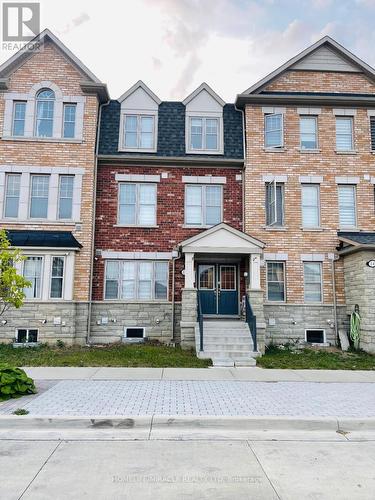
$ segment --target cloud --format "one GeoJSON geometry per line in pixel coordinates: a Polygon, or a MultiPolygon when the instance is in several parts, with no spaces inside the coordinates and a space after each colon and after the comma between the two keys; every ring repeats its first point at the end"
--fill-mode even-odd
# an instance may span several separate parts
{"type": "Polygon", "coordinates": [[[69,33],[74,30],[74,28],[79,26],[85,23],[90,20],[90,15],[86,12],[82,12],[80,15],[72,19],[65,26],[65,27],[57,31],[58,36],[59,35],[65,35],[69,33]]]}

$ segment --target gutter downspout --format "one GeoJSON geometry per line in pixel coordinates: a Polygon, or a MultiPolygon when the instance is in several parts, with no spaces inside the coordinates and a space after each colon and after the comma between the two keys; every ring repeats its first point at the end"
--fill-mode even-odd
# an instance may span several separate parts
{"type": "Polygon", "coordinates": [[[338,331],[338,323],[337,306],[336,289],[335,268],[335,261],[339,258],[335,254],[331,262],[332,282],[333,301],[334,313],[334,320],[335,336],[336,342],[337,344],[339,338],[338,331]]]}
{"type": "Polygon", "coordinates": [[[245,182],[246,160],[246,134],[245,117],[245,113],[243,109],[239,109],[235,104],[235,109],[240,112],[241,112],[242,116],[243,136],[243,158],[244,164],[243,163],[242,185],[242,231],[245,232],[245,182]]]}
{"type": "Polygon", "coordinates": [[[177,257],[172,257],[172,304],[171,327],[172,333],[171,342],[174,343],[175,341],[175,262],[180,258],[179,251],[177,257]]]}
{"type": "Polygon", "coordinates": [[[96,213],[96,201],[97,179],[98,159],[99,141],[100,137],[101,123],[102,107],[109,105],[110,101],[109,99],[106,103],[99,104],[98,118],[97,133],[96,137],[95,154],[94,182],[93,195],[93,208],[92,229],[92,233],[90,255],[89,289],[88,313],[87,324],[86,344],[89,345],[91,341],[90,339],[91,335],[92,300],[93,280],[94,257],[95,243],[96,213]]]}

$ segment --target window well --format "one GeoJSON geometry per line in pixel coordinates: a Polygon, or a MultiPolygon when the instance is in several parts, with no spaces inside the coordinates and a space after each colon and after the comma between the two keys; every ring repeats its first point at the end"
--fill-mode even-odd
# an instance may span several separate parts
{"type": "Polygon", "coordinates": [[[125,338],[128,339],[143,339],[144,337],[144,327],[128,327],[126,328],[125,329],[125,338]]]}
{"type": "Polygon", "coordinates": [[[318,330],[309,329],[311,330],[306,330],[306,342],[314,344],[320,344],[324,343],[324,330],[318,330]]]}

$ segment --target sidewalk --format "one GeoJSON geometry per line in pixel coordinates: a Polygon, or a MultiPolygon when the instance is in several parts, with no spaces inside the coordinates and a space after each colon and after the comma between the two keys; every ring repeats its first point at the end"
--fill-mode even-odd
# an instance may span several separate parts
{"type": "Polygon", "coordinates": [[[260,382],[281,382],[286,381],[301,382],[321,382],[346,383],[375,382],[375,371],[325,370],[298,370],[276,369],[265,369],[257,367],[243,368],[156,368],[89,367],[24,367],[27,374],[35,380],[156,380],[212,380],[229,381],[238,380],[260,382]]]}

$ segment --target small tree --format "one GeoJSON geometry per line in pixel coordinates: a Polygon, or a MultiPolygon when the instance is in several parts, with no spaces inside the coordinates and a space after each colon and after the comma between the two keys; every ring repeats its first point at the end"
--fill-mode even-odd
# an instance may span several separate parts
{"type": "Polygon", "coordinates": [[[5,230],[0,230],[0,316],[2,315],[12,306],[19,309],[23,304],[25,296],[24,288],[32,286],[30,282],[26,280],[23,276],[18,274],[14,266],[15,263],[23,261],[24,259],[19,249],[12,249],[5,230]]]}

